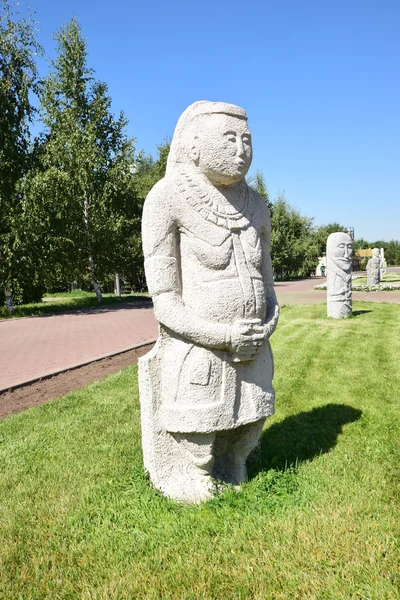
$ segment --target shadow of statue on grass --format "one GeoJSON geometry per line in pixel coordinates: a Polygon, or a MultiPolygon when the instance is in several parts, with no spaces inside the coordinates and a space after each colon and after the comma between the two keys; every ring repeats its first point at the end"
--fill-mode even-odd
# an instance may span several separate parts
{"type": "Polygon", "coordinates": [[[352,318],[360,316],[364,314],[374,312],[371,310],[361,309],[363,310],[356,310],[352,312],[351,316],[352,318]]]}
{"type": "Polygon", "coordinates": [[[328,452],[336,446],[338,438],[342,431],[344,425],[358,420],[362,416],[362,411],[345,404],[329,404],[285,418],[283,421],[272,425],[264,431],[261,437],[260,446],[248,459],[248,471],[249,479],[254,478],[260,471],[272,469],[284,471],[287,467],[294,466],[328,452]]]}

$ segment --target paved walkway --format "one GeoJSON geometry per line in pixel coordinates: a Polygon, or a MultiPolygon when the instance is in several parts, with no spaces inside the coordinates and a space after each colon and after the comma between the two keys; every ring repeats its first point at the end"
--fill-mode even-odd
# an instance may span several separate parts
{"type": "Polygon", "coordinates": [[[139,306],[134,304],[112,306],[55,315],[0,321],[0,342],[2,350],[0,357],[0,392],[15,386],[66,370],[154,341],[157,336],[158,327],[151,306],[147,303],[139,306]]]}
{"type": "MultiPolygon", "coordinates": [[[[157,325],[152,309],[147,303],[103,307],[55,315],[0,321],[0,392],[25,383],[137,347],[155,340],[157,336],[157,325]]],[[[327,280],[321,276],[300,281],[275,283],[279,304],[310,304],[326,302],[326,292],[313,290],[313,286],[327,280]]],[[[400,303],[400,292],[373,292],[369,293],[353,292],[353,299],[377,302],[400,303]]]]}

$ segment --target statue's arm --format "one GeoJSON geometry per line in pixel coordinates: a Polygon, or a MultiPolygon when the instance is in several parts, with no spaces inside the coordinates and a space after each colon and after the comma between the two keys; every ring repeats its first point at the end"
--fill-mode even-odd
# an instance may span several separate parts
{"type": "Polygon", "coordinates": [[[271,242],[271,222],[268,208],[265,204],[262,209],[263,215],[263,224],[261,237],[262,247],[262,268],[267,308],[265,320],[266,332],[268,338],[275,330],[278,322],[280,310],[274,287],[273,272],[270,250],[271,242]]]}
{"type": "Polygon", "coordinates": [[[155,314],[158,321],[167,328],[194,343],[208,347],[219,349],[230,348],[231,344],[231,325],[211,322],[202,318],[184,304],[181,294],[179,272],[180,265],[179,246],[179,232],[176,215],[171,201],[166,198],[162,186],[158,185],[154,188],[145,201],[142,222],[142,237],[145,262],[145,271],[148,288],[153,300],[155,314]]]}

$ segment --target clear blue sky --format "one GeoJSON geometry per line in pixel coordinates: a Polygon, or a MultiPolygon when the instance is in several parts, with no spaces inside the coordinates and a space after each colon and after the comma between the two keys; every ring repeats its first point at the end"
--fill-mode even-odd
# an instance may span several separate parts
{"type": "MultiPolygon", "coordinates": [[[[88,61],[99,79],[107,82],[115,113],[124,110],[130,117],[129,131],[137,140],[137,148],[155,155],[157,145],[167,136],[171,137],[179,115],[192,102],[203,99],[228,101],[244,107],[248,113],[254,146],[253,170],[262,169],[272,198],[283,190],[291,204],[320,224],[336,221],[355,228],[356,238],[363,237],[370,241],[400,239],[400,2],[396,0],[338,0],[327,2],[319,0],[248,0],[244,2],[221,0],[197,2],[189,0],[156,0],[145,2],[130,0],[30,0],[40,25],[39,38],[49,56],[54,57],[55,44],[51,34],[73,15],[79,18],[88,46],[88,61]]],[[[42,75],[47,65],[41,64],[42,75]]]]}

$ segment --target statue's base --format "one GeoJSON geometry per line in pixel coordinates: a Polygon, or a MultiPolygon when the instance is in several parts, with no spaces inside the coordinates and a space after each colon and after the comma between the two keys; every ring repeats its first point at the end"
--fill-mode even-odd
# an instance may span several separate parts
{"type": "Polygon", "coordinates": [[[141,411],[142,443],[145,468],[154,486],[168,497],[182,502],[197,503],[210,499],[220,487],[219,482],[231,484],[237,486],[246,481],[246,459],[259,441],[265,418],[237,428],[209,433],[168,433],[160,420],[161,376],[161,368],[157,344],[149,353],[139,359],[139,382],[141,411]]]}
{"type": "Polygon", "coordinates": [[[327,307],[327,316],[331,318],[337,319],[341,319],[350,317],[352,313],[352,308],[351,304],[345,304],[342,302],[329,302],[328,300],[327,307]]]}

